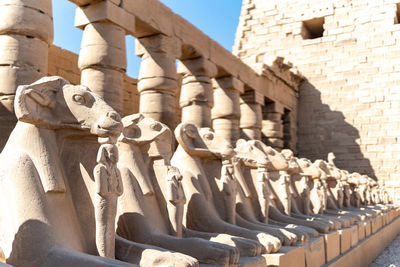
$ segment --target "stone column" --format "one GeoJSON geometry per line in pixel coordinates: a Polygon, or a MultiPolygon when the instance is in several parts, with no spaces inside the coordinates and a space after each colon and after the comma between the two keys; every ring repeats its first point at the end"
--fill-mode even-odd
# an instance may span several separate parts
{"type": "Polygon", "coordinates": [[[181,51],[181,44],[179,40],[174,38],[169,37],[162,34],[140,38],[136,40],[136,55],[142,58],[139,75],[138,90],[140,94],[140,113],[166,124],[172,131],[175,127],[175,100],[178,89],[177,75],[175,63],[175,60],[180,57],[181,51]]]}
{"type": "Polygon", "coordinates": [[[87,24],[84,29],[79,57],[78,65],[81,70],[81,84],[88,86],[90,90],[98,94],[104,98],[106,102],[112,106],[117,111],[121,113],[123,104],[123,78],[127,67],[125,43],[125,31],[119,26],[109,21],[101,21],[87,24]]]}
{"type": "Polygon", "coordinates": [[[186,59],[179,62],[178,68],[178,72],[183,75],[180,99],[180,106],[182,109],[182,122],[187,122],[195,124],[200,127],[211,127],[211,109],[213,106],[213,91],[211,78],[217,74],[217,66],[210,61],[202,57],[192,59],[186,59]]]}
{"type": "Polygon", "coordinates": [[[244,86],[243,82],[232,76],[227,76],[229,77],[224,77],[213,80],[214,96],[214,106],[212,109],[212,125],[215,132],[220,135],[231,141],[232,145],[235,145],[236,141],[240,138],[239,122],[240,118],[240,93],[244,93],[244,86]]]}
{"type": "Polygon", "coordinates": [[[2,150],[7,140],[17,121],[14,113],[13,104],[16,90],[18,85],[29,84],[47,75],[48,61],[48,49],[52,42],[53,38],[52,5],[52,0],[33,1],[29,0],[1,0],[0,5],[0,76],[1,80],[0,87],[0,151],[2,150]]]}
{"type": "Polygon", "coordinates": [[[274,102],[269,102],[264,105],[262,109],[263,120],[262,121],[262,140],[266,145],[270,146],[279,151],[284,148],[284,143],[283,136],[284,138],[283,126],[283,122],[282,117],[284,113],[284,108],[281,104],[274,102]]]}
{"type": "Polygon", "coordinates": [[[241,95],[240,104],[241,115],[240,119],[241,137],[247,140],[261,140],[262,116],[262,105],[264,102],[264,96],[257,92],[253,90],[248,90],[241,95]]]}

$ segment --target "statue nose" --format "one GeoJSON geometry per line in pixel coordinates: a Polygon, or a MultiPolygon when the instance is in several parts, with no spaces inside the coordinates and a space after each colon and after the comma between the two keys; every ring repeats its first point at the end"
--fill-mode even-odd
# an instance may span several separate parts
{"type": "Polygon", "coordinates": [[[107,113],[107,117],[108,117],[117,122],[121,122],[121,118],[119,114],[118,113],[114,111],[111,111],[107,113]]]}

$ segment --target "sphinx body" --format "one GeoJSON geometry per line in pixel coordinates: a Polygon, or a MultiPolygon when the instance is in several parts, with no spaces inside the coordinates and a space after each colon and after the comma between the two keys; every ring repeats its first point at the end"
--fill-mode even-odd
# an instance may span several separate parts
{"type": "Polygon", "coordinates": [[[265,233],[240,227],[227,221],[232,221],[236,218],[231,218],[226,221],[225,204],[224,194],[221,194],[220,188],[217,183],[221,176],[222,160],[230,160],[234,154],[233,148],[228,141],[214,134],[214,132],[207,128],[199,128],[193,124],[187,123],[182,123],[175,129],[175,135],[178,141],[179,145],[171,160],[171,164],[179,168],[183,177],[182,181],[187,199],[187,203],[185,207],[184,225],[189,229],[210,232],[225,233],[260,241],[266,252],[278,251],[281,245],[279,239],[265,233]],[[223,216],[220,215],[219,211],[223,212],[223,216]]]}
{"type": "MultiPolygon", "coordinates": [[[[238,250],[234,247],[224,244],[207,240],[203,238],[187,237],[182,228],[183,206],[186,200],[180,181],[181,179],[179,171],[168,164],[155,168],[151,158],[155,149],[160,143],[154,141],[166,135],[169,139],[161,150],[171,151],[171,134],[168,127],[150,118],[145,118],[142,114],[129,115],[123,119],[124,129],[119,139],[118,144],[120,159],[118,166],[120,170],[125,189],[125,193],[121,197],[119,201],[119,208],[117,233],[127,239],[142,243],[154,245],[180,252],[194,257],[203,263],[208,263],[226,265],[237,263],[239,256],[238,250]],[[161,188],[156,177],[154,177],[154,171],[167,171],[162,173],[160,179],[168,177],[167,181],[161,181],[161,188]],[[168,198],[169,205],[161,206],[160,202],[165,202],[168,198]]],[[[256,250],[257,244],[252,242],[251,246],[256,250]]],[[[208,235],[209,240],[218,235],[208,235]]]]}

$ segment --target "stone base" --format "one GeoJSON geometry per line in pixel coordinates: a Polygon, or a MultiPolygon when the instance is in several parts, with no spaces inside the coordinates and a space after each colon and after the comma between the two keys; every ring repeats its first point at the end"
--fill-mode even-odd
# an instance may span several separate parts
{"type": "Polygon", "coordinates": [[[372,229],[371,226],[371,220],[368,220],[364,222],[365,230],[365,235],[366,237],[370,236],[372,232],[371,229],[372,229]]]}
{"type": "Polygon", "coordinates": [[[263,256],[266,260],[267,264],[267,266],[275,267],[279,266],[290,267],[305,267],[305,250],[304,246],[282,246],[279,252],[278,253],[268,254],[263,255],[263,256]]]}
{"type": "MultiPolygon", "coordinates": [[[[263,267],[267,266],[266,259],[262,256],[258,256],[256,257],[240,257],[239,260],[238,265],[234,265],[236,266],[241,267],[263,267]]],[[[204,264],[199,264],[199,267],[219,267],[222,265],[204,264]]]]}
{"type": "Polygon", "coordinates": [[[325,250],[324,241],[323,237],[318,237],[314,238],[310,238],[310,240],[304,244],[305,250],[305,258],[306,266],[309,267],[317,267],[321,266],[325,264],[325,250]]]}
{"type": "Polygon", "coordinates": [[[358,240],[360,241],[364,239],[365,239],[365,226],[364,221],[360,221],[356,223],[356,224],[358,228],[358,240]]]}
{"type": "Polygon", "coordinates": [[[324,241],[325,255],[325,261],[328,262],[340,255],[340,236],[338,232],[336,231],[325,234],[323,234],[324,241]]]}
{"type": "Polygon", "coordinates": [[[383,249],[387,247],[400,232],[400,218],[396,218],[393,222],[389,224],[385,227],[381,229],[371,236],[367,238],[349,251],[337,259],[327,263],[326,266],[339,267],[350,266],[355,267],[359,267],[368,266],[379,254],[383,249]]]}
{"type": "Polygon", "coordinates": [[[339,230],[338,231],[340,235],[340,250],[341,254],[345,253],[346,251],[350,249],[351,245],[352,228],[343,228],[339,230]]]}
{"type": "Polygon", "coordinates": [[[350,227],[351,229],[351,247],[352,247],[356,246],[359,241],[358,234],[358,226],[356,225],[354,225],[350,227]]]}

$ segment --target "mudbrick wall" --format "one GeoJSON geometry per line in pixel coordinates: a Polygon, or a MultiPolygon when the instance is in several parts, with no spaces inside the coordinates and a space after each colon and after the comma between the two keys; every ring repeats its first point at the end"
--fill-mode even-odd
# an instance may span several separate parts
{"type": "Polygon", "coordinates": [[[244,0],[234,48],[234,53],[254,68],[259,70],[270,64],[278,57],[283,57],[286,62],[290,62],[306,77],[299,88],[298,127],[298,136],[297,149],[299,155],[313,159],[326,159],[328,152],[333,151],[336,156],[335,163],[342,168],[367,174],[395,187],[400,183],[400,84],[400,0],[297,0],[244,0]]]}

